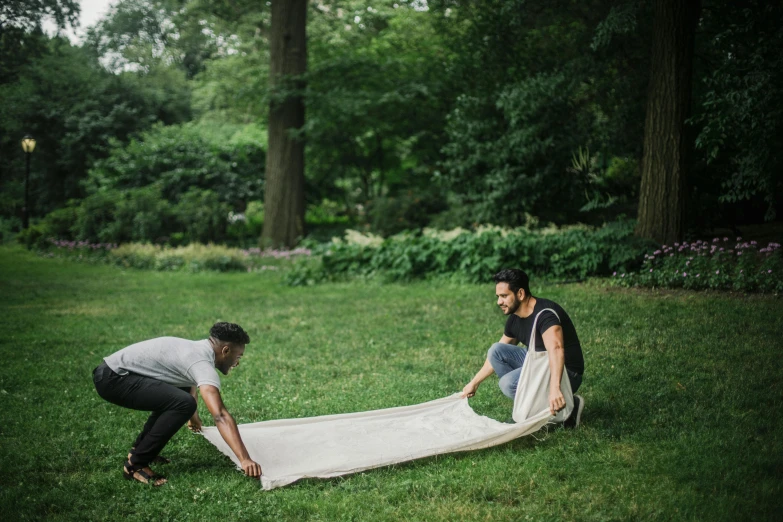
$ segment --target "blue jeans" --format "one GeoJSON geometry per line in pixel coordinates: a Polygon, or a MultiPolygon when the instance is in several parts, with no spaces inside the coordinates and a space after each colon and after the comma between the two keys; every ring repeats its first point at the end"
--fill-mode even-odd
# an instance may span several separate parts
{"type": "MultiPolygon", "coordinates": [[[[528,349],[510,344],[496,343],[490,347],[487,357],[495,372],[499,378],[499,386],[504,395],[514,399],[518,383],[522,368],[528,349]]],[[[573,393],[576,393],[582,382],[582,375],[576,373],[564,368],[569,379],[573,393]]]]}

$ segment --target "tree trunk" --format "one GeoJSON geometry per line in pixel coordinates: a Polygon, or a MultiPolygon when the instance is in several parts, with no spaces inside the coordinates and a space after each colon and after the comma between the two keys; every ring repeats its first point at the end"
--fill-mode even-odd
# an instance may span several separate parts
{"type": "Polygon", "coordinates": [[[653,35],[650,80],[646,113],[640,194],[636,235],[670,244],[683,238],[685,202],[686,160],[690,144],[686,138],[685,123],[690,107],[692,72],[695,33],[700,11],[700,0],[653,0],[653,35]]]}
{"type": "Polygon", "coordinates": [[[304,233],[304,141],[291,136],[291,131],[300,129],[304,123],[304,101],[301,95],[303,84],[302,76],[306,70],[306,22],[307,0],[273,0],[271,10],[270,53],[270,86],[273,93],[269,116],[264,205],[264,223],[261,241],[263,246],[292,247],[304,233]],[[274,94],[296,88],[298,93],[279,99],[274,94]]]}

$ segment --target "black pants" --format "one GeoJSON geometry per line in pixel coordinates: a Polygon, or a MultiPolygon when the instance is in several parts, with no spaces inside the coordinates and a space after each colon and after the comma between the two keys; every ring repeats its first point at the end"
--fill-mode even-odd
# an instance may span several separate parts
{"type": "Polygon", "coordinates": [[[133,446],[131,463],[135,466],[146,466],[156,457],[171,438],[192,416],[197,408],[197,402],[189,392],[189,388],[179,388],[161,381],[136,374],[119,375],[110,369],[104,362],[93,371],[93,379],[98,394],[104,399],[114,404],[127,408],[152,412],[133,446]]]}

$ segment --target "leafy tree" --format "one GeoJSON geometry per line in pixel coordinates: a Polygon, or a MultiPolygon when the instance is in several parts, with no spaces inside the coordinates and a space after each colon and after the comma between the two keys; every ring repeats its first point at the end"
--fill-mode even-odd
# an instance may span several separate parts
{"type": "Polygon", "coordinates": [[[262,197],[262,180],[258,172],[258,165],[264,162],[263,135],[248,134],[242,127],[234,126],[218,127],[205,124],[159,125],[130,140],[127,144],[113,140],[109,157],[96,162],[85,184],[91,193],[112,190],[122,191],[155,185],[159,187],[161,197],[173,204],[178,202],[191,190],[211,191],[223,203],[235,210],[243,210],[247,202],[262,197]]]}
{"type": "Polygon", "coordinates": [[[783,46],[783,5],[779,2],[762,2],[755,0],[725,3],[705,1],[701,25],[697,37],[697,69],[699,81],[694,85],[696,100],[692,122],[697,130],[695,141],[699,161],[705,164],[697,173],[692,185],[696,202],[694,221],[705,226],[714,225],[717,217],[731,223],[743,222],[742,213],[751,214],[743,220],[761,219],[774,220],[783,201],[783,157],[780,152],[779,137],[783,134],[783,55],[780,51],[783,46]],[[759,216],[752,208],[762,209],[759,216]],[[703,212],[707,205],[712,210],[703,212]]]}
{"type": "Polygon", "coordinates": [[[176,0],[121,0],[112,5],[106,17],[88,30],[85,46],[97,55],[108,68],[114,71],[131,71],[149,72],[154,69],[164,67],[175,67],[181,69],[189,79],[202,71],[205,61],[219,51],[221,44],[209,27],[209,22],[190,12],[190,3],[176,0]]]}
{"type": "MultiPolygon", "coordinates": [[[[308,146],[307,173],[314,199],[325,197],[341,200],[349,207],[370,205],[374,199],[396,196],[399,191],[428,192],[443,137],[443,126],[451,99],[446,80],[446,64],[451,58],[450,52],[433,27],[431,14],[400,5],[396,8],[385,2],[363,2],[349,1],[334,3],[314,11],[309,28],[311,40],[307,95],[308,118],[304,128],[308,146]]],[[[376,208],[389,208],[390,204],[382,204],[376,208]]]]}
{"type": "Polygon", "coordinates": [[[4,101],[0,117],[0,154],[8,160],[0,178],[3,190],[16,195],[15,200],[20,202],[24,157],[18,140],[28,132],[39,142],[31,160],[31,193],[34,215],[40,216],[73,198],[81,198],[84,194],[80,183],[95,160],[106,156],[109,139],[126,140],[132,133],[148,127],[158,120],[174,123],[188,116],[187,97],[183,97],[176,77],[161,78],[157,86],[150,82],[139,86],[134,75],[115,75],[107,72],[82,48],[73,46],[63,38],[46,39],[46,51],[18,70],[16,81],[0,85],[0,96],[4,101]]]}
{"type": "Polygon", "coordinates": [[[4,0],[0,6],[0,32],[4,31],[11,27],[19,28],[28,31],[40,26],[42,19],[46,17],[51,17],[59,28],[63,28],[69,25],[73,26],[78,25],[78,19],[80,11],[79,2],[75,0],[4,0]]]}
{"type": "Polygon", "coordinates": [[[610,14],[611,3],[602,1],[581,2],[487,1],[430,1],[439,14],[439,25],[456,55],[450,80],[458,95],[454,108],[448,116],[440,179],[471,212],[474,221],[513,225],[523,224],[529,214],[560,224],[588,218],[578,210],[587,207],[596,190],[595,173],[603,175],[611,157],[633,155],[636,145],[628,135],[628,116],[638,112],[638,100],[622,103],[622,95],[635,87],[646,73],[623,63],[640,58],[632,45],[625,56],[612,55],[599,47],[591,52],[596,34],[610,14]],[[596,169],[574,169],[572,159],[579,149],[596,151],[596,169]],[[608,94],[613,78],[633,76],[608,94]]]}

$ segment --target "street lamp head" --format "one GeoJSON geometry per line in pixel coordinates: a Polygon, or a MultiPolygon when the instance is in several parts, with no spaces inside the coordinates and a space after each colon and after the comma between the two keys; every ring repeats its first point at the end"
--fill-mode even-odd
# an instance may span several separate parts
{"type": "Polygon", "coordinates": [[[25,153],[32,153],[34,150],[36,144],[36,140],[30,135],[25,135],[21,142],[22,147],[25,153]]]}

